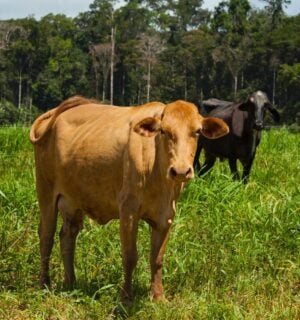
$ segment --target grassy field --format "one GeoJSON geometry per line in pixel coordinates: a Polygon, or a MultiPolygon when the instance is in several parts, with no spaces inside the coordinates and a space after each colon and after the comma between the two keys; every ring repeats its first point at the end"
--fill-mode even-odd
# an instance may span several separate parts
{"type": "Polygon", "coordinates": [[[39,212],[35,193],[33,151],[28,140],[28,128],[2,128],[0,132],[0,319],[119,319],[124,318],[137,319],[300,319],[300,135],[294,134],[285,129],[265,132],[255,160],[249,184],[245,186],[230,179],[227,163],[218,163],[210,174],[192,181],[185,190],[178,204],[178,210],[165,257],[164,280],[167,302],[154,304],[149,298],[149,226],[141,222],[139,233],[139,260],[134,279],[136,298],[132,307],[126,310],[119,301],[119,290],[122,283],[122,270],[117,220],[103,227],[96,226],[88,220],[78,238],[76,255],[77,289],[68,293],[62,290],[63,268],[59,250],[57,234],[51,262],[53,285],[52,291],[40,290],[38,285],[39,255],[37,229],[39,212]]]}

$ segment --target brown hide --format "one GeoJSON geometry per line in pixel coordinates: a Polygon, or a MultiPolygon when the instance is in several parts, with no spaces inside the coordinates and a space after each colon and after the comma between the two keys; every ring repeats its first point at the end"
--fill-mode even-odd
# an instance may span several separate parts
{"type": "Polygon", "coordinates": [[[138,221],[142,219],[148,222],[152,227],[150,265],[151,263],[151,294],[156,299],[163,298],[162,276],[162,260],[170,228],[175,212],[175,204],[184,183],[194,177],[193,162],[198,136],[201,132],[211,139],[227,134],[228,128],[224,122],[211,118],[202,118],[194,105],[183,101],[177,101],[168,105],[156,102],[137,107],[118,107],[99,104],[80,97],[73,97],[38,118],[34,123],[30,132],[30,139],[35,148],[37,194],[41,213],[39,230],[41,261],[41,285],[49,285],[49,262],[56,225],[57,211],[62,212],[63,224],[60,234],[60,241],[65,273],[65,284],[71,288],[75,280],[74,265],[75,238],[82,227],[83,215],[87,215],[101,224],[106,224],[110,219],[120,218],[120,233],[125,281],[121,294],[125,300],[132,297],[131,286],[132,273],[137,261],[136,239],[138,221]]]}

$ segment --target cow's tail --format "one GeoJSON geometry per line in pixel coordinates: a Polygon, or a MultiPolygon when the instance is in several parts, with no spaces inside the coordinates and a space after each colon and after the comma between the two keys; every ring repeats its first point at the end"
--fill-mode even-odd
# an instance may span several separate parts
{"type": "Polygon", "coordinates": [[[65,111],[72,108],[85,104],[91,103],[95,103],[97,101],[92,100],[79,96],[75,96],[68,99],[63,102],[57,107],[48,111],[37,118],[34,122],[31,128],[29,136],[30,140],[32,144],[36,144],[42,140],[47,134],[53,125],[58,116],[65,111]]]}

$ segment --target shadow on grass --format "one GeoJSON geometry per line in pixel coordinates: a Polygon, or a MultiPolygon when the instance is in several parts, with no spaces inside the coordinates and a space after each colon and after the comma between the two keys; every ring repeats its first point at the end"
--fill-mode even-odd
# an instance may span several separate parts
{"type": "Polygon", "coordinates": [[[94,280],[88,282],[79,278],[73,290],[68,290],[64,289],[63,282],[57,282],[55,289],[48,290],[48,292],[57,296],[61,296],[71,298],[76,303],[81,304],[88,304],[92,301],[101,304],[108,304],[113,306],[110,313],[116,319],[126,319],[133,316],[143,309],[146,302],[152,303],[149,294],[149,286],[145,286],[137,281],[133,281],[133,287],[134,299],[129,303],[122,303],[120,296],[122,281],[122,279],[116,283],[109,283],[106,281],[101,282],[94,280]]]}

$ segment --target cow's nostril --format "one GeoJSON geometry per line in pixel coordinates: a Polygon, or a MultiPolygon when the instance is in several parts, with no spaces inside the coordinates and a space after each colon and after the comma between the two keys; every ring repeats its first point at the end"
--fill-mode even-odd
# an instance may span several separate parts
{"type": "Polygon", "coordinates": [[[183,167],[175,168],[173,165],[169,170],[169,177],[176,180],[185,181],[190,179],[193,178],[194,174],[193,167],[189,166],[187,169],[187,167],[183,167]]]}
{"type": "Polygon", "coordinates": [[[170,176],[175,177],[177,176],[177,173],[175,169],[173,168],[175,167],[171,167],[170,170],[170,176]]]}
{"type": "Polygon", "coordinates": [[[187,170],[186,174],[186,178],[188,176],[192,173],[192,168],[191,167],[187,170]]]}

